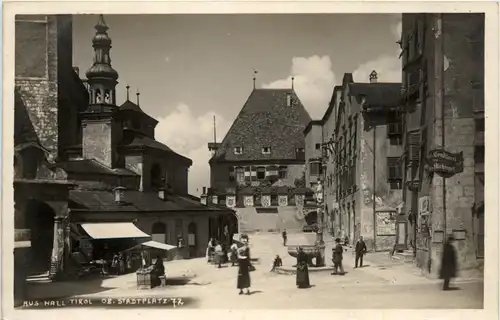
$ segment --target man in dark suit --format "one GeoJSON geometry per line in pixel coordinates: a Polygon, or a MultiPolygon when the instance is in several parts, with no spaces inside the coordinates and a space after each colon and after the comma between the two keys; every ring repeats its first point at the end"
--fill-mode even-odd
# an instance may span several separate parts
{"type": "Polygon", "coordinates": [[[358,266],[358,261],[361,268],[363,265],[363,257],[365,253],[366,255],[367,249],[367,248],[362,236],[360,236],[356,244],[355,249],[355,268],[359,267],[358,266]]]}

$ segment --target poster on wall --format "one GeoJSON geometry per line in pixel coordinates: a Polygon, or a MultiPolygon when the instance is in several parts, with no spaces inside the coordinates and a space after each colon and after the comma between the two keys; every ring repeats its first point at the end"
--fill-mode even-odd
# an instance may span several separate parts
{"type": "Polygon", "coordinates": [[[262,207],[270,207],[271,205],[271,196],[269,195],[264,195],[261,197],[261,201],[262,207]]]}
{"type": "Polygon", "coordinates": [[[419,214],[422,215],[429,215],[431,211],[431,203],[430,198],[429,196],[419,197],[419,214]]]}
{"type": "Polygon", "coordinates": [[[376,226],[377,236],[392,236],[396,235],[396,226],[394,216],[393,218],[394,213],[390,212],[377,212],[376,217],[376,226]]]}
{"type": "Polygon", "coordinates": [[[226,206],[230,208],[234,208],[236,205],[236,200],[235,196],[227,196],[226,199],[226,206]]]}
{"type": "Polygon", "coordinates": [[[245,196],[244,199],[244,203],[245,207],[252,207],[254,203],[254,199],[253,196],[245,196]]]}

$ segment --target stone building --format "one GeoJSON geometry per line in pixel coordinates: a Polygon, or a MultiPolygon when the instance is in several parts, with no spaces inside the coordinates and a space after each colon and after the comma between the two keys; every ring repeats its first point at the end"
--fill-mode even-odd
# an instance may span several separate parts
{"type": "MultiPolygon", "coordinates": [[[[329,106],[318,126],[319,140],[309,139],[306,131],[306,141],[310,140],[313,145],[322,149],[321,160],[317,160],[317,154],[310,160],[322,167],[325,192],[326,228],[336,237],[348,237],[353,244],[359,236],[363,236],[368,247],[377,250],[387,250],[393,247],[395,239],[395,219],[397,207],[401,202],[402,179],[399,160],[402,150],[401,128],[398,110],[400,91],[400,83],[378,83],[375,70],[370,76],[370,83],[355,83],[351,74],[344,74],[342,86],[336,86],[329,106]]],[[[308,175],[316,173],[312,169],[308,175]]]]}
{"type": "Polygon", "coordinates": [[[293,89],[258,89],[254,88],[222,142],[218,143],[209,143],[209,148],[213,154],[209,162],[211,170],[211,186],[203,195],[210,200],[236,209],[238,220],[231,223],[233,229],[239,226],[240,232],[277,230],[286,228],[287,230],[300,229],[304,226],[304,218],[301,207],[307,190],[304,179],[305,151],[303,132],[311,118],[293,89]]]}
{"type": "Polygon", "coordinates": [[[136,104],[128,99],[118,107],[115,93],[118,75],[111,65],[110,52],[111,42],[104,19],[100,16],[93,41],[95,53],[94,63],[86,73],[87,79],[83,82],[72,65],[72,16],[32,16],[16,16],[15,116],[14,151],[15,243],[16,297],[22,296],[23,280],[28,276],[49,271],[53,279],[66,273],[69,254],[76,245],[82,246],[82,242],[91,243],[90,239],[135,238],[143,235],[156,241],[176,245],[179,238],[184,240],[181,256],[200,256],[205,254],[205,246],[209,239],[209,228],[217,228],[221,217],[234,214],[228,207],[201,204],[199,199],[188,194],[187,176],[192,160],[176,153],[167,146],[155,140],[154,132],[157,121],[141,110],[138,93],[136,104]]]}
{"type": "Polygon", "coordinates": [[[484,62],[484,14],[403,14],[402,37],[401,41],[403,68],[402,100],[404,115],[404,152],[402,160],[404,191],[404,217],[408,222],[408,245],[416,257],[417,265],[433,276],[437,275],[444,238],[450,235],[455,235],[459,267],[463,269],[475,268],[482,265],[484,256],[484,62]]]}

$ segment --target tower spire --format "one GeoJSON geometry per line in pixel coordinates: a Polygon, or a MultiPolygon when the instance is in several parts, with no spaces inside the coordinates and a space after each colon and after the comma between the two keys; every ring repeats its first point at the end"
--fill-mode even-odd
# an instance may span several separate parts
{"type": "Polygon", "coordinates": [[[126,87],[126,100],[129,101],[129,91],[130,87],[128,84],[126,87]]]}
{"type": "Polygon", "coordinates": [[[137,103],[136,103],[138,107],[140,104],[139,98],[140,96],[139,88],[137,88],[136,97],[137,95],[137,103]]]}
{"type": "Polygon", "coordinates": [[[109,28],[106,24],[103,15],[99,15],[98,21],[94,27],[96,32],[92,40],[94,51],[94,58],[92,66],[87,70],[86,75],[90,88],[90,105],[116,105],[116,94],[115,90],[117,83],[118,75],[117,71],[112,68],[110,56],[111,42],[112,42],[107,32],[109,28]]]}
{"type": "Polygon", "coordinates": [[[213,129],[214,141],[214,145],[216,142],[216,117],[217,116],[213,115],[213,129]]]}
{"type": "Polygon", "coordinates": [[[253,83],[253,89],[257,88],[256,87],[256,76],[258,72],[257,70],[254,70],[253,83]]]}
{"type": "Polygon", "coordinates": [[[293,75],[291,78],[291,87],[293,91],[294,89],[294,81],[295,77],[293,75]]]}

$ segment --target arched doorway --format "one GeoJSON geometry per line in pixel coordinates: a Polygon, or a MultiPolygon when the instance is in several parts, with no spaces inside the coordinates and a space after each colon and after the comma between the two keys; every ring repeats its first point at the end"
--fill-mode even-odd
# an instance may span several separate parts
{"type": "Polygon", "coordinates": [[[151,230],[152,236],[152,240],[158,242],[162,243],[166,243],[167,235],[167,227],[165,223],[161,222],[155,222],[152,226],[152,232],[151,230]]]}
{"type": "Polygon", "coordinates": [[[187,228],[188,232],[188,237],[187,242],[189,249],[189,257],[195,257],[197,254],[198,247],[197,234],[197,227],[196,223],[192,222],[190,222],[187,228]]]}
{"type": "Polygon", "coordinates": [[[53,209],[46,203],[34,200],[28,202],[25,213],[27,224],[31,234],[31,273],[43,273],[50,270],[50,266],[54,239],[54,227],[55,213],[53,209]]]}

